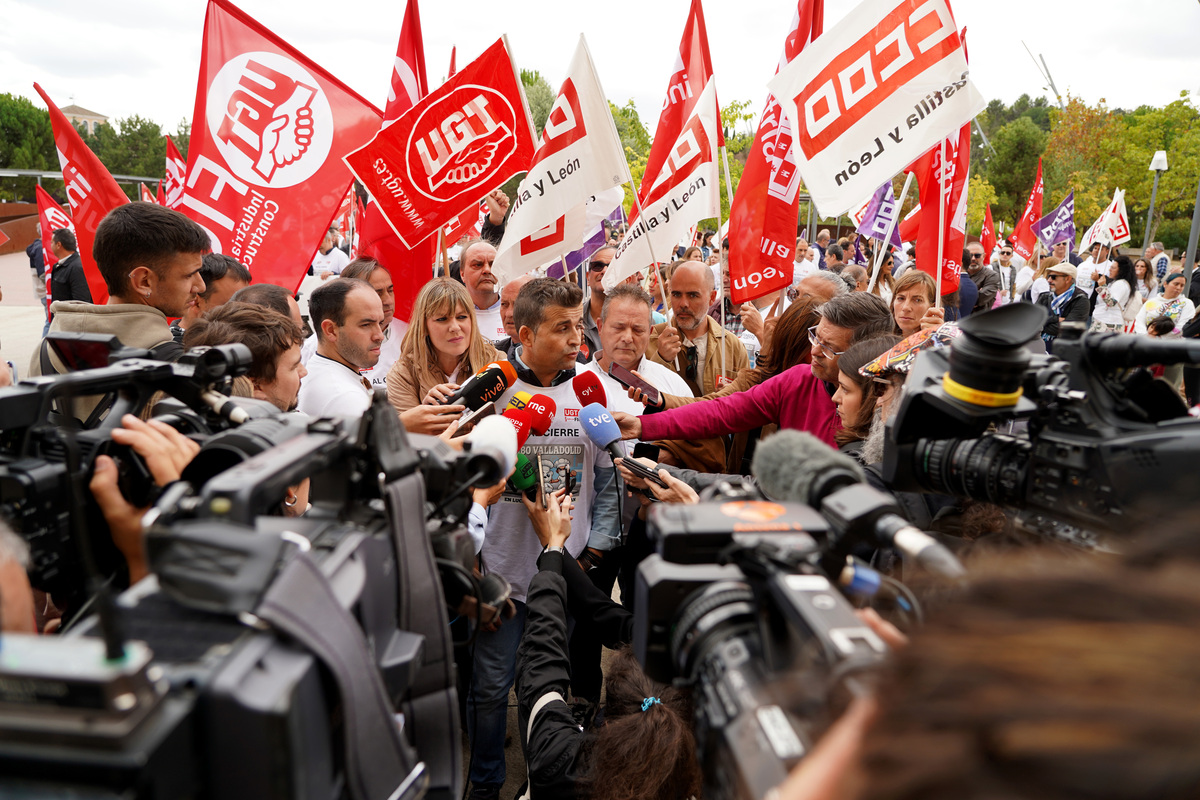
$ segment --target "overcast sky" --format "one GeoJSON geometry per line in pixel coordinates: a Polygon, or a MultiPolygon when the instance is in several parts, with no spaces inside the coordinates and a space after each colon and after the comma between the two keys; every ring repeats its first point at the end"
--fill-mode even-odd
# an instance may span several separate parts
{"type": "MultiPolygon", "coordinates": [[[[958,0],[953,5],[959,26],[967,25],[973,77],[984,98],[1011,102],[1021,94],[1051,94],[1021,42],[1044,57],[1060,92],[1073,94],[1092,104],[1105,97],[1110,107],[1166,104],[1186,89],[1200,94],[1200,3],[1186,0],[958,0]]],[[[136,114],[155,120],[171,133],[193,110],[206,2],[199,0],[0,0],[0,92],[24,95],[41,104],[31,86],[37,80],[60,107],[74,103],[115,119],[136,114]]],[[[432,85],[445,77],[452,45],[457,45],[460,68],[503,33],[508,33],[518,67],[539,70],[557,91],[580,31],[586,34],[607,96],[619,105],[632,98],[650,130],[655,126],[690,0],[611,0],[605,3],[576,4],[555,0],[425,0],[421,9],[428,74],[432,85]]],[[[241,0],[242,9],[382,108],[406,0],[288,0],[241,0]]],[[[758,114],[796,4],[791,0],[706,0],[705,11],[721,102],[747,99],[758,114]]],[[[857,5],[856,0],[826,0],[826,32],[857,5]]]]}

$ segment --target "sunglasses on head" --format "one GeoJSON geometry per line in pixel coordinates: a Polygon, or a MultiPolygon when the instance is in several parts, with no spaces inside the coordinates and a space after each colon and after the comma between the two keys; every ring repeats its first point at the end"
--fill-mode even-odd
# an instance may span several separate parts
{"type": "Polygon", "coordinates": [[[609,266],[609,262],[604,262],[596,260],[589,263],[589,272],[599,272],[605,270],[609,266]]]}

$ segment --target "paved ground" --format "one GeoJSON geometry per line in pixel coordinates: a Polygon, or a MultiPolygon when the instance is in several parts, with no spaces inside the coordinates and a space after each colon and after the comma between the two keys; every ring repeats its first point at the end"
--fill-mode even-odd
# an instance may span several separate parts
{"type": "Polygon", "coordinates": [[[4,293],[0,303],[0,361],[10,361],[16,366],[18,377],[27,377],[30,360],[40,340],[44,323],[44,315],[34,295],[28,260],[24,253],[0,255],[0,289],[4,293]]]}

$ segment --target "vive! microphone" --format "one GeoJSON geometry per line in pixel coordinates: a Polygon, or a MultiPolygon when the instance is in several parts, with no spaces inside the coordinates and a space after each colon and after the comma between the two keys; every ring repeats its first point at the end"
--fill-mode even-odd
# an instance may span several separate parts
{"type": "Polygon", "coordinates": [[[507,389],[509,385],[507,376],[500,366],[486,368],[470,378],[463,384],[440,405],[451,405],[460,404],[464,405],[470,410],[476,410],[485,404],[497,400],[507,389]]]}
{"type": "Polygon", "coordinates": [[[505,375],[507,379],[507,385],[510,386],[518,380],[518,376],[515,368],[512,363],[505,359],[500,359],[486,365],[485,369],[496,368],[500,369],[505,375]]]}
{"type": "Polygon", "coordinates": [[[517,454],[515,470],[508,480],[509,486],[515,490],[523,493],[531,501],[536,500],[538,483],[536,464],[528,459],[524,453],[517,454]]]}
{"type": "Polygon", "coordinates": [[[526,408],[527,403],[531,398],[531,394],[526,391],[519,391],[512,396],[507,404],[506,409],[510,408],[515,409],[521,409],[526,408]]]}
{"type": "Polygon", "coordinates": [[[878,547],[893,547],[909,559],[942,576],[956,578],[966,575],[963,566],[947,548],[900,516],[892,497],[864,483],[865,474],[857,463],[809,434],[793,430],[783,430],[760,443],[752,461],[752,472],[764,492],[772,499],[803,503],[820,510],[840,537],[831,551],[822,557],[821,564],[827,575],[836,577],[845,566],[845,558],[859,540],[878,547]]]}
{"type": "Polygon", "coordinates": [[[480,421],[467,439],[470,445],[467,466],[469,474],[483,474],[476,485],[481,486],[492,486],[505,478],[515,467],[518,447],[518,436],[514,426],[495,416],[490,416],[480,421]]]}
{"type": "Polygon", "coordinates": [[[597,375],[591,372],[582,372],[575,375],[572,381],[572,386],[575,394],[580,403],[581,407],[593,404],[597,404],[603,407],[607,407],[607,398],[605,390],[597,375]]]}
{"type": "Polygon", "coordinates": [[[531,415],[533,419],[532,429],[534,434],[542,436],[547,434],[552,424],[557,409],[554,400],[546,395],[539,393],[527,399],[525,408],[531,415]]]}
{"type": "Polygon", "coordinates": [[[532,417],[528,411],[524,409],[513,409],[511,408],[504,411],[502,418],[507,420],[516,431],[517,441],[517,450],[524,446],[531,432],[533,421],[532,417]]]}

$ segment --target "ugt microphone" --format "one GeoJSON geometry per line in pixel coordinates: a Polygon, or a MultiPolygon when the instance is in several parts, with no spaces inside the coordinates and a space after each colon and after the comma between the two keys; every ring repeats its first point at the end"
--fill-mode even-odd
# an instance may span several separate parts
{"type": "Polygon", "coordinates": [[[509,385],[507,375],[499,366],[487,368],[468,379],[463,385],[441,404],[446,405],[463,404],[470,410],[475,410],[487,403],[493,402],[501,396],[507,389],[509,385]]]}
{"type": "Polygon", "coordinates": [[[752,463],[752,472],[764,492],[773,499],[803,503],[821,511],[842,538],[821,561],[826,572],[842,570],[846,556],[856,542],[864,541],[875,546],[895,547],[907,558],[942,576],[959,579],[966,573],[960,562],[947,548],[900,516],[892,498],[865,483],[863,470],[850,458],[839,453],[809,434],[785,429],[759,444],[752,463]]]}
{"type": "Polygon", "coordinates": [[[603,407],[607,406],[606,392],[597,375],[591,372],[582,372],[575,375],[572,381],[573,390],[582,407],[592,404],[597,404],[603,407]]]}
{"type": "Polygon", "coordinates": [[[552,424],[557,409],[554,400],[546,395],[539,393],[529,398],[526,402],[525,409],[530,412],[533,419],[532,432],[537,435],[542,436],[547,434],[552,424]]]}
{"type": "Polygon", "coordinates": [[[508,408],[502,415],[504,419],[508,420],[516,431],[517,439],[517,449],[519,450],[526,442],[530,434],[533,422],[533,418],[527,410],[523,409],[516,409],[508,408]]]}
{"type": "Polygon", "coordinates": [[[626,468],[643,479],[653,482],[665,489],[667,485],[654,471],[626,455],[619,443],[621,436],[619,427],[605,407],[597,403],[593,403],[582,409],[580,413],[581,426],[586,436],[598,447],[606,449],[612,458],[621,458],[626,468]]]}

